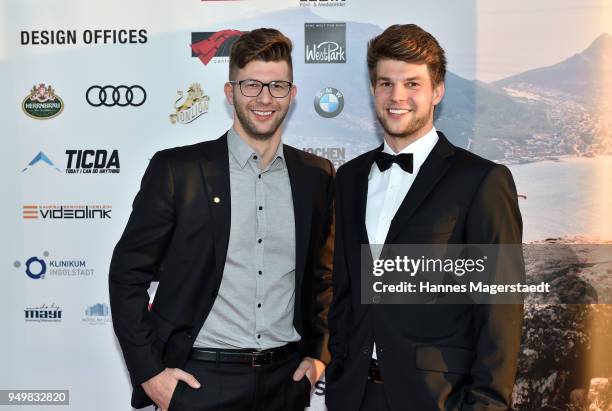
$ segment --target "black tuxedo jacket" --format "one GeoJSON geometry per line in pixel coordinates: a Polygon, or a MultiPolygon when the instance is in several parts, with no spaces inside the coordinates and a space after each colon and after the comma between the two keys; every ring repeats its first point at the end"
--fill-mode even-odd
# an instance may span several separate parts
{"type": "MultiPolygon", "coordinates": [[[[368,175],[375,156],[382,146],[347,163],[338,170],[336,181],[336,238],[333,277],[334,296],[329,315],[331,361],[326,370],[326,402],[330,411],[358,411],[366,383],[372,348],[375,340],[386,396],[393,411],[473,410],[504,410],[508,408],[515,377],[522,324],[522,305],[361,305],[360,300],[360,245],[368,243],[365,221],[368,175]]],[[[385,243],[390,244],[520,244],[522,239],[522,224],[514,182],[508,169],[451,145],[441,132],[439,140],[421,168],[414,182],[393,219],[385,243]]]]}
{"type": "MultiPolygon", "coordinates": [[[[137,408],[153,404],[139,385],[168,367],[183,367],[189,356],[193,343],[212,307],[222,279],[230,232],[230,185],[227,134],[215,140],[161,151],[153,156],[145,173],[126,228],[113,253],[109,276],[110,299],[114,329],[122,350],[133,386],[132,405],[137,408]],[[148,310],[149,297],[147,291],[151,281],[160,281],[152,307],[148,310]]],[[[295,219],[296,251],[294,325],[301,338],[297,348],[303,356],[320,357],[326,328],[326,320],[322,302],[329,295],[334,227],[333,222],[334,168],[329,161],[285,145],[284,154],[292,191],[295,219]]]]}

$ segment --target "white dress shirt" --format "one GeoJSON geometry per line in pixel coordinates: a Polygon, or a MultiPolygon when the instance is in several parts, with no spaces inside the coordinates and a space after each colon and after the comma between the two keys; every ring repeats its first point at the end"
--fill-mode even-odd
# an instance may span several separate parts
{"type": "MultiPolygon", "coordinates": [[[[369,243],[379,245],[384,244],[391,222],[418,174],[420,168],[436,144],[439,138],[434,127],[425,135],[404,148],[400,153],[395,153],[385,140],[383,152],[393,155],[408,153],[413,153],[413,173],[404,172],[396,162],[388,169],[381,173],[376,163],[372,164],[368,179],[368,189],[365,221],[367,230],[369,243]]],[[[374,344],[372,357],[376,359],[376,345],[374,344]]],[[[380,251],[380,247],[375,247],[371,249],[373,253],[380,251]]],[[[380,255],[372,255],[376,259],[380,255]]]]}

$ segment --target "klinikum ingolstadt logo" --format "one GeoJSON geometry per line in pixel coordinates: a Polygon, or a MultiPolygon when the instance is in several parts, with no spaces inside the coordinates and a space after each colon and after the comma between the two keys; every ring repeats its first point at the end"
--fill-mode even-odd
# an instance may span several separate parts
{"type": "Polygon", "coordinates": [[[346,63],[346,23],[305,23],[305,63],[346,63]]]}
{"type": "Polygon", "coordinates": [[[332,118],[338,116],[343,109],[344,103],[344,97],[340,91],[332,87],[325,87],[316,94],[314,100],[314,108],[319,115],[326,118],[332,118]]]}
{"type": "Polygon", "coordinates": [[[24,272],[30,278],[36,280],[45,279],[47,275],[54,277],[88,277],[94,275],[94,269],[89,267],[85,260],[77,259],[50,259],[50,252],[44,251],[41,256],[36,255],[28,258],[24,263],[25,267],[22,267],[22,261],[15,261],[13,265],[20,271],[24,272]]]}
{"type": "Polygon", "coordinates": [[[170,122],[175,125],[178,122],[182,124],[187,124],[193,121],[202,115],[208,112],[209,96],[205,95],[199,83],[194,83],[189,86],[186,97],[181,90],[177,91],[178,98],[174,104],[175,112],[170,115],[170,122]]]}
{"type": "Polygon", "coordinates": [[[44,120],[53,118],[61,114],[64,108],[64,102],[55,92],[51,85],[47,86],[43,83],[32,87],[28,96],[22,101],[22,109],[26,115],[34,119],[44,120]]]}
{"type": "Polygon", "coordinates": [[[92,325],[99,325],[106,324],[111,322],[109,306],[105,303],[98,303],[85,308],[85,317],[82,318],[82,322],[92,325]]]}

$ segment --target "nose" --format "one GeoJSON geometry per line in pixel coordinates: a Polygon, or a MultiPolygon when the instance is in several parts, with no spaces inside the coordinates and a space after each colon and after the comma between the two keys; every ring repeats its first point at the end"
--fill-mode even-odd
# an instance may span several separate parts
{"type": "Polygon", "coordinates": [[[407,99],[407,93],[403,85],[399,84],[394,84],[391,91],[391,95],[390,98],[394,101],[402,101],[407,99]]]}
{"type": "Polygon", "coordinates": [[[257,98],[257,102],[264,104],[270,104],[273,100],[273,98],[270,93],[269,86],[268,84],[268,86],[264,86],[261,92],[257,98]]]}

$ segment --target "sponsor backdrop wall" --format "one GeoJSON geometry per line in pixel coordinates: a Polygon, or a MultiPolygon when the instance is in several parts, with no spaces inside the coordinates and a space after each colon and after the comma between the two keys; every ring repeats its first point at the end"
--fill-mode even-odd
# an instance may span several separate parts
{"type": "MultiPolygon", "coordinates": [[[[0,0],[0,105],[2,148],[0,166],[3,182],[0,305],[3,330],[0,340],[0,389],[69,389],[71,410],[129,410],[130,386],[123,359],[113,333],[108,302],[107,278],[110,256],[128,218],[132,201],[149,158],[159,149],[216,138],[231,126],[232,113],[223,96],[230,46],[240,32],[263,26],[279,28],[294,41],[295,81],[299,92],[284,129],[284,142],[329,159],[337,166],[380,144],[381,133],[372,110],[365,61],[366,41],[393,23],[417,23],[434,34],[446,50],[449,61],[446,98],[436,114],[436,125],[457,145],[510,166],[516,180],[525,226],[525,241],[566,244],[609,243],[612,239],[612,70],[612,3],[586,0],[501,1],[311,0],[208,0],[156,1],[50,2],[0,0]]],[[[575,309],[569,306],[531,306],[527,309],[524,344],[514,398],[514,409],[566,409],[570,404],[608,409],[611,399],[612,358],[604,347],[611,342],[612,322],[608,306],[592,304],[575,309]]],[[[602,273],[597,280],[612,291],[610,262],[583,263],[602,273]]],[[[324,382],[319,382],[313,394],[312,409],[323,410],[324,382]]],[[[562,258],[558,275],[582,276],[579,267],[564,267],[562,258]]]]}

